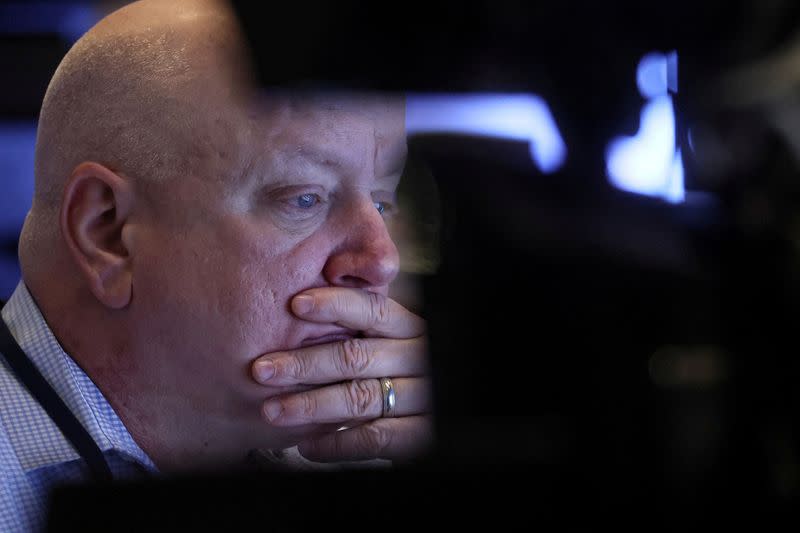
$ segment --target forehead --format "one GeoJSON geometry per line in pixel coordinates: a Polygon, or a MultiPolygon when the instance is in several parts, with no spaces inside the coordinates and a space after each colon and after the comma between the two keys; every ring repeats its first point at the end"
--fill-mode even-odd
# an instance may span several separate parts
{"type": "Polygon", "coordinates": [[[367,166],[377,173],[387,173],[403,163],[406,152],[405,123],[405,101],[400,97],[389,96],[304,94],[300,95],[267,95],[259,104],[255,113],[250,116],[254,143],[270,155],[287,163],[296,160],[305,160],[322,166],[339,167],[353,171],[367,166]]]}

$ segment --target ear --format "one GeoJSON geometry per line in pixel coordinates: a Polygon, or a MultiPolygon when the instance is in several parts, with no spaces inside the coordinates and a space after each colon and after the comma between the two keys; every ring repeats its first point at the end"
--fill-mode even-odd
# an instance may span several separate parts
{"type": "Polygon", "coordinates": [[[92,162],[83,162],[75,168],[67,182],[61,204],[60,229],[73,259],[86,280],[93,295],[104,305],[113,309],[121,309],[129,305],[132,297],[131,244],[126,231],[134,202],[134,192],[129,181],[102,165],[92,162]]]}

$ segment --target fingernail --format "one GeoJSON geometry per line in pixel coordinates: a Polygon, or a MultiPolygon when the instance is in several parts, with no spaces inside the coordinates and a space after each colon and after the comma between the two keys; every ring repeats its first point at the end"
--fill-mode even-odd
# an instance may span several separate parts
{"type": "Polygon", "coordinates": [[[264,360],[256,363],[254,367],[254,371],[257,381],[262,382],[268,381],[270,379],[275,375],[275,366],[272,360],[264,360]]]}
{"type": "Polygon", "coordinates": [[[313,309],[314,305],[314,298],[309,295],[299,295],[293,299],[292,304],[292,308],[295,313],[299,315],[303,315],[309,313],[313,309]]]}
{"type": "Polygon", "coordinates": [[[280,402],[276,401],[269,401],[265,403],[263,409],[264,415],[270,423],[279,417],[283,410],[280,402]]]}

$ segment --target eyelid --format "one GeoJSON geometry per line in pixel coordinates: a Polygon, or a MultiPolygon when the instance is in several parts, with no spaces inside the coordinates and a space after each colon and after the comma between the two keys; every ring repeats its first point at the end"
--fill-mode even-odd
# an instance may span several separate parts
{"type": "Polygon", "coordinates": [[[314,183],[288,184],[271,188],[265,192],[266,206],[266,212],[270,213],[283,223],[293,224],[310,223],[315,220],[328,209],[327,205],[329,200],[326,188],[314,183]],[[300,198],[306,195],[312,195],[316,201],[310,206],[304,207],[300,206],[300,198]]]}
{"type": "Polygon", "coordinates": [[[397,204],[393,202],[379,200],[375,199],[377,200],[373,200],[374,204],[383,204],[384,208],[383,212],[379,212],[381,216],[386,217],[391,217],[397,214],[399,211],[397,204]]]}
{"type": "Polygon", "coordinates": [[[283,201],[309,194],[315,195],[323,201],[326,201],[326,192],[325,188],[315,184],[301,184],[297,185],[287,185],[274,188],[267,192],[267,196],[273,200],[283,201]]]}
{"type": "Polygon", "coordinates": [[[396,192],[384,190],[380,190],[372,192],[372,197],[373,201],[386,203],[395,206],[398,204],[398,196],[396,192]]]}

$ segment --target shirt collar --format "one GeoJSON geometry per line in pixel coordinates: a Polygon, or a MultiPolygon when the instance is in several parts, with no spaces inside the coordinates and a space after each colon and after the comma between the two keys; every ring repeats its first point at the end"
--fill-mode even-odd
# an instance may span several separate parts
{"type": "MultiPolygon", "coordinates": [[[[11,298],[3,309],[2,318],[22,349],[104,452],[115,450],[123,456],[140,464],[152,472],[158,471],[153,462],[137,444],[107,400],[91,379],[63,349],[53,334],[24,283],[20,282],[11,298]]],[[[14,402],[36,403],[21,408],[32,414],[28,426],[47,427],[48,438],[32,441],[9,428],[9,436],[25,471],[81,458],[50,418],[32,397],[25,393],[23,398],[14,398],[14,402]]],[[[2,391],[0,394],[20,394],[15,391],[2,391]]]]}

